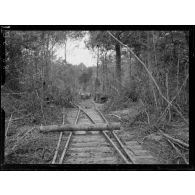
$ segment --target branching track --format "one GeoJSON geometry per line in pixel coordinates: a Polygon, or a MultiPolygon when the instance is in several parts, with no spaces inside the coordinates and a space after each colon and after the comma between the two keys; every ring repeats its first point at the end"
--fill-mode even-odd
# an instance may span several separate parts
{"type": "MultiPolygon", "coordinates": [[[[59,138],[53,159],[52,164],[58,163],[59,164],[78,164],[76,163],[86,164],[90,163],[97,164],[95,163],[104,164],[132,164],[134,163],[133,159],[127,152],[124,146],[114,131],[110,132],[105,131],[101,132],[79,132],[74,134],[71,132],[65,137],[61,131],[59,137],[59,138]],[[60,156],[59,151],[60,145],[65,141],[62,140],[66,140],[63,150],[60,156]]],[[[101,112],[95,107],[95,109],[86,110],[75,104],[77,111],[74,122],[75,124],[79,123],[83,124],[88,123],[94,123],[92,124],[101,123],[108,123],[108,122],[101,112]]],[[[64,124],[64,118],[63,121],[64,124]]]]}
{"type": "MultiPolygon", "coordinates": [[[[124,137],[116,135],[120,133],[115,130],[111,131],[105,131],[84,131],[68,132],[64,133],[60,132],[59,138],[53,158],[52,164],[156,164],[155,159],[142,148],[139,144],[134,141],[125,141],[124,137]]],[[[96,124],[109,123],[103,114],[96,107],[94,102],[93,108],[86,109],[78,105],[73,105],[77,108],[72,109],[67,116],[67,120],[71,123],[78,124],[96,124]]],[[[64,116],[63,118],[63,125],[64,123],[64,116]]]]}

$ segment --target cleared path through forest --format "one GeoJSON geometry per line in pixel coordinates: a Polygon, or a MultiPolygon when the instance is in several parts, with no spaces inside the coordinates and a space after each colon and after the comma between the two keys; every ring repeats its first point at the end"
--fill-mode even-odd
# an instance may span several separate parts
{"type": "MultiPolygon", "coordinates": [[[[90,132],[82,131],[74,132],[72,136],[64,158],[62,163],[65,164],[126,164],[133,164],[129,161],[126,160],[128,157],[121,158],[120,154],[116,150],[109,142],[107,138],[103,134],[102,132],[96,131],[90,132]]],[[[157,164],[158,163],[154,157],[147,151],[143,149],[141,145],[136,141],[125,141],[124,137],[128,137],[127,132],[122,133],[120,129],[120,138],[116,130],[115,132],[117,136],[121,142],[129,156],[132,156],[134,164],[152,164],[157,164]]],[[[91,100],[87,100],[87,105],[85,100],[80,105],[86,113],[82,112],[81,111],[78,120],[77,124],[91,124],[90,118],[97,124],[105,123],[105,122],[98,112],[95,109],[91,100]],[[90,117],[85,117],[87,112],[87,115],[90,117]]],[[[67,121],[72,124],[74,123],[77,115],[78,109],[74,108],[68,110],[67,117],[67,121]]],[[[113,134],[107,132],[107,135],[119,149],[117,142],[114,138],[113,134]]]]}

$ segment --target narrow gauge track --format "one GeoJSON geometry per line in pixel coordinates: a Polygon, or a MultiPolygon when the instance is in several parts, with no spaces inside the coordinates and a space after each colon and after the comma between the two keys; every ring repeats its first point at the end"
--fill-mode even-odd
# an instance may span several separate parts
{"type": "MultiPolygon", "coordinates": [[[[134,161],[131,155],[127,151],[125,147],[120,140],[114,131],[108,132],[109,131],[82,132],[84,131],[78,132],[77,133],[69,132],[67,136],[63,136],[63,132],[60,132],[59,138],[53,159],[51,164],[111,164],[134,164],[134,161]],[[65,145],[60,156],[59,154],[59,149],[61,144],[65,145]]],[[[86,124],[93,123],[91,124],[104,123],[108,123],[108,122],[102,113],[96,108],[94,103],[94,109],[83,109],[81,106],[73,104],[78,110],[75,117],[74,124],[86,124]]],[[[64,116],[63,118],[63,125],[64,123],[64,116]]]]}

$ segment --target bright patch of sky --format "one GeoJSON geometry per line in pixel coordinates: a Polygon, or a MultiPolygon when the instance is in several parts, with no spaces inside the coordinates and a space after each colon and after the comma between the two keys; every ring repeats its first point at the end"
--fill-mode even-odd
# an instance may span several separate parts
{"type": "MultiPolygon", "coordinates": [[[[84,63],[87,67],[90,66],[96,66],[97,60],[95,53],[94,53],[86,48],[84,41],[88,38],[87,37],[86,35],[82,40],[73,41],[68,39],[66,47],[66,58],[67,62],[72,64],[75,65],[79,65],[80,63],[84,63]]],[[[64,46],[59,46],[61,47],[56,48],[56,52],[57,58],[60,58],[60,56],[63,60],[65,57],[65,50],[64,46]]]]}

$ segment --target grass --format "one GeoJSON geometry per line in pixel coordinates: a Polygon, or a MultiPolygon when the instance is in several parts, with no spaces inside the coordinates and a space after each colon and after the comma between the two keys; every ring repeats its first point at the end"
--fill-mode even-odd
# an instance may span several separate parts
{"type": "MultiPolygon", "coordinates": [[[[59,135],[57,133],[43,134],[39,133],[38,127],[42,124],[44,124],[43,119],[41,113],[33,114],[34,121],[28,119],[24,119],[16,121],[13,121],[8,131],[7,138],[5,144],[5,163],[8,164],[45,164],[50,163],[53,157],[55,148],[58,140],[59,135]],[[24,137],[23,137],[28,130],[32,128],[32,127],[36,127],[24,137]]],[[[48,125],[53,124],[62,124],[62,114],[60,106],[55,106],[51,107],[49,106],[46,108],[44,108],[45,117],[48,125]]]]}

